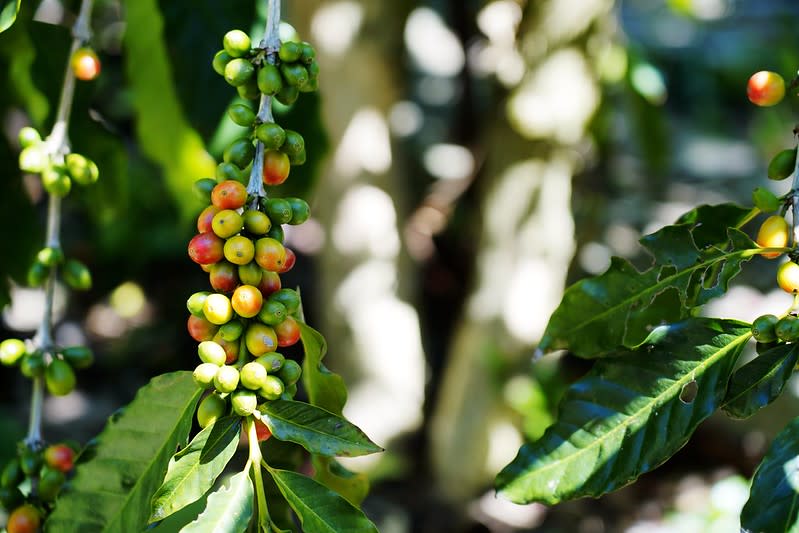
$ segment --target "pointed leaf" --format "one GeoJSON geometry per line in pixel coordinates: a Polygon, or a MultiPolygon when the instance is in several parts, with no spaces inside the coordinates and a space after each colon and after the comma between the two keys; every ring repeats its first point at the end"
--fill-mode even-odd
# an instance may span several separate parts
{"type": "Polygon", "coordinates": [[[355,507],[340,495],[314,480],[291,471],[269,468],[269,472],[283,495],[300,520],[304,533],[377,533],[377,528],[359,509],[355,507]]]}
{"type": "Polygon", "coordinates": [[[0,32],[7,30],[15,21],[20,8],[21,0],[2,0],[0,3],[0,32]]]}
{"type": "Polygon", "coordinates": [[[347,469],[333,458],[317,455],[313,455],[312,460],[314,471],[314,479],[340,494],[355,506],[359,506],[368,494],[370,483],[367,474],[353,472],[347,469]]]}
{"type": "Polygon", "coordinates": [[[759,212],[754,210],[730,203],[711,205],[704,204],[684,213],[674,224],[691,224],[695,226],[692,232],[693,241],[700,250],[707,247],[722,244],[727,240],[727,227],[739,228],[759,212]]]}
{"type": "Polygon", "coordinates": [[[211,431],[199,457],[200,462],[204,463],[212,460],[229,447],[231,442],[238,442],[241,428],[241,416],[230,415],[218,419],[215,423],[210,426],[211,431]]]}
{"type": "Polygon", "coordinates": [[[725,398],[723,408],[728,415],[735,418],[747,418],[763,407],[769,404],[779,396],[788,380],[791,376],[799,358],[799,349],[796,344],[780,344],[760,355],[734,372],[731,378],[725,398]]]}
{"type": "Polygon", "coordinates": [[[341,376],[330,371],[322,362],[327,350],[325,339],[320,333],[302,322],[298,322],[305,353],[302,378],[311,404],[321,407],[335,414],[341,414],[347,398],[346,386],[341,376]]]}
{"type": "Polygon", "coordinates": [[[277,439],[298,443],[312,453],[330,456],[359,456],[383,451],[375,444],[356,426],[344,418],[318,407],[303,402],[283,400],[275,400],[264,404],[260,409],[262,420],[277,439]]]}
{"type": "Polygon", "coordinates": [[[208,498],[205,510],[192,522],[180,530],[180,533],[239,533],[245,531],[253,514],[253,501],[254,493],[247,469],[232,476],[227,486],[223,487],[211,494],[208,498]]]}
{"type": "Polygon", "coordinates": [[[201,498],[213,485],[235,452],[238,444],[238,435],[231,439],[225,447],[208,461],[200,462],[200,456],[212,432],[213,426],[209,426],[198,433],[188,446],[182,450],[171,460],[164,480],[161,486],[153,497],[152,504],[152,511],[149,522],[159,521],[201,498]]]}
{"type": "Polygon", "coordinates": [[[795,418],[775,438],[753,477],[749,499],[744,506],[741,515],[741,528],[752,533],[799,531],[799,418],[795,418]]]}
{"type": "MultiPolygon", "coordinates": [[[[656,265],[641,273],[623,258],[613,258],[607,271],[598,276],[581,280],[567,289],[560,304],[551,317],[539,346],[544,351],[567,349],[581,357],[591,358],[603,356],[619,347],[633,348],[642,343],[652,328],[662,323],[672,323],[689,316],[691,309],[725,293],[729,282],[741,270],[741,264],[757,253],[758,249],[748,236],[735,228],[729,228],[722,244],[705,246],[700,250],[694,241],[694,232],[706,229],[702,220],[666,227],[642,238],[641,242],[656,260],[656,265]]],[[[702,233],[703,242],[709,240],[709,235],[702,233]]]]}
{"type": "Polygon", "coordinates": [[[77,464],[76,474],[70,483],[70,489],[59,496],[54,511],[45,524],[45,532],[84,531],[100,532],[141,531],[146,527],[151,496],[160,484],[170,458],[177,447],[185,445],[191,426],[195,407],[201,391],[193,381],[191,372],[182,371],[158,376],[139,391],[132,403],[120,414],[112,415],[106,427],[97,439],[98,444],[82,453],[77,464]]]}
{"type": "Polygon", "coordinates": [[[599,360],[590,372],[567,390],[559,406],[557,420],[538,441],[523,446],[514,460],[497,476],[496,487],[502,495],[517,503],[539,502],[553,504],[563,500],[587,496],[598,496],[621,487],[663,463],[686,443],[697,425],[713,413],[722,401],[730,374],[743,347],[751,335],[750,325],[736,321],[695,318],[680,323],[656,328],[641,347],[633,351],[616,353],[614,358],[599,360]]]}

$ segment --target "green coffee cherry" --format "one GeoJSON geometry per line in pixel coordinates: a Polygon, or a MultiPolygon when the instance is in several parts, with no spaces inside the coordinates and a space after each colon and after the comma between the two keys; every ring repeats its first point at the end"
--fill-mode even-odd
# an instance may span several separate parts
{"type": "Polygon", "coordinates": [[[296,101],[299,96],[299,90],[297,87],[289,85],[285,85],[274,97],[282,104],[287,106],[292,104],[296,101]]]}
{"type": "Polygon", "coordinates": [[[234,412],[240,416],[248,416],[253,413],[257,407],[257,398],[254,392],[242,390],[234,392],[231,396],[231,403],[234,412]]]}
{"type": "Polygon", "coordinates": [[[284,384],[280,378],[269,374],[264,381],[264,385],[259,389],[258,394],[268,400],[272,400],[279,399],[285,388],[284,384]]]}
{"type": "Polygon", "coordinates": [[[260,93],[258,89],[257,84],[253,78],[250,78],[248,81],[241,85],[236,87],[238,95],[242,98],[248,100],[255,100],[260,98],[260,93]]]}
{"type": "Polygon", "coordinates": [[[295,360],[288,359],[277,373],[278,377],[288,386],[295,384],[300,378],[302,371],[301,367],[295,360]]]}
{"type": "Polygon", "coordinates": [[[284,152],[289,156],[297,154],[305,150],[305,144],[302,135],[295,131],[291,130],[285,130],[285,141],[280,150],[284,152]]]}
{"type": "Polygon", "coordinates": [[[261,281],[263,272],[259,265],[254,261],[253,261],[245,265],[238,266],[238,271],[239,279],[242,284],[257,286],[261,281]]]}
{"type": "Polygon", "coordinates": [[[23,473],[28,476],[32,476],[38,473],[42,465],[43,461],[42,455],[26,447],[21,454],[19,461],[20,461],[20,466],[23,473]]]}
{"type": "Polygon", "coordinates": [[[265,367],[257,362],[253,361],[248,363],[243,366],[240,372],[240,382],[246,389],[256,390],[260,389],[263,385],[268,372],[265,367]]]}
{"type": "Polygon", "coordinates": [[[45,370],[45,381],[48,391],[52,394],[58,396],[66,395],[74,390],[76,383],[76,378],[73,368],[65,361],[57,358],[52,360],[45,370]]]}
{"type": "Polygon", "coordinates": [[[201,361],[205,363],[211,363],[220,367],[225,364],[227,356],[223,347],[214,341],[203,341],[198,346],[198,355],[201,361]]]}
{"type": "Polygon", "coordinates": [[[50,268],[37,260],[32,264],[27,273],[27,284],[31,287],[39,287],[43,285],[50,272],[50,268]]]}
{"type": "Polygon", "coordinates": [[[0,363],[7,366],[15,365],[26,353],[26,347],[24,342],[19,339],[6,339],[0,343],[0,363]]]}
{"type": "Polygon", "coordinates": [[[227,409],[226,400],[214,393],[209,395],[201,401],[197,411],[197,420],[201,428],[204,428],[214,423],[216,420],[224,415],[227,409]]]}
{"type": "Polygon", "coordinates": [[[256,116],[255,112],[247,105],[243,104],[234,104],[229,106],[227,111],[228,115],[235,124],[246,127],[251,126],[255,120],[256,116]]]}
{"type": "Polygon", "coordinates": [[[302,165],[306,162],[307,156],[306,152],[303,148],[303,150],[295,154],[289,155],[289,161],[292,166],[298,166],[302,165]]]}
{"type": "MultiPolygon", "coordinates": [[[[271,221],[267,215],[255,209],[248,209],[243,212],[244,229],[248,232],[254,235],[262,235],[269,231],[271,227],[271,221]]],[[[248,283],[252,285],[257,285],[257,283],[248,283]]]]}
{"type": "Polygon", "coordinates": [[[255,151],[253,144],[247,137],[242,139],[239,139],[230,144],[224,152],[223,157],[224,161],[235,165],[242,169],[247,167],[253,159],[255,151]]]}
{"type": "Polygon", "coordinates": [[[236,29],[227,32],[223,38],[223,46],[225,51],[233,58],[239,58],[249,54],[251,47],[251,41],[249,36],[241,30],[236,29]]]}
{"type": "Polygon", "coordinates": [[[307,68],[310,80],[316,80],[319,74],[320,69],[319,68],[319,64],[314,60],[309,64],[307,68]]]}
{"type": "Polygon", "coordinates": [[[312,62],[315,58],[316,51],[311,44],[307,42],[300,43],[301,51],[301,55],[300,60],[304,63],[308,64],[312,62]]]}
{"type": "Polygon", "coordinates": [[[308,82],[309,78],[308,72],[305,67],[298,63],[283,63],[280,67],[280,71],[285,81],[291,86],[298,88],[303,87],[308,82]]]}
{"type": "Polygon", "coordinates": [[[31,127],[24,127],[19,130],[18,136],[18,140],[21,147],[24,148],[38,144],[42,142],[41,136],[37,130],[31,127]]]}
{"type": "Polygon", "coordinates": [[[763,343],[769,343],[777,340],[777,335],[775,329],[779,319],[774,314],[766,314],[755,319],[752,325],[752,334],[756,341],[763,343]]]}
{"type": "Polygon", "coordinates": [[[259,70],[257,74],[257,85],[260,92],[266,95],[272,96],[275,95],[281,91],[283,87],[283,79],[278,68],[274,65],[268,64],[264,64],[259,70]]]}
{"type": "Polygon", "coordinates": [[[304,223],[310,216],[310,208],[307,202],[300,198],[291,197],[285,199],[290,205],[292,213],[291,219],[288,223],[292,225],[298,225],[304,223]]]}
{"type": "Polygon", "coordinates": [[[272,228],[267,233],[265,236],[276,240],[283,244],[285,237],[284,230],[280,224],[273,224],[272,228]]]}
{"type": "Polygon", "coordinates": [[[196,367],[193,373],[193,378],[195,382],[198,385],[203,388],[210,388],[214,386],[214,379],[220,367],[218,365],[211,363],[202,363],[196,367]]]}
{"type": "Polygon", "coordinates": [[[88,368],[94,362],[94,355],[91,349],[85,346],[73,346],[71,347],[63,348],[61,351],[62,358],[74,368],[81,369],[88,368]]]}
{"type": "Polygon", "coordinates": [[[87,186],[96,183],[99,177],[99,170],[96,164],[86,157],[76,153],[69,153],[65,159],[66,169],[71,177],[78,185],[87,186]]]}
{"type": "Polygon", "coordinates": [[[212,66],[215,72],[224,77],[225,69],[226,65],[233,59],[226,51],[220,49],[215,55],[212,61],[212,66]]]}
{"type": "Polygon", "coordinates": [[[214,378],[214,385],[217,391],[221,393],[229,393],[235,391],[239,382],[239,372],[234,366],[221,366],[214,378]]]}
{"type": "Polygon", "coordinates": [[[231,321],[221,326],[217,334],[225,341],[229,342],[233,342],[239,339],[244,331],[244,324],[238,320],[231,320],[231,321]]]}
{"type": "Polygon", "coordinates": [[[289,63],[299,61],[302,55],[302,48],[300,44],[292,41],[288,41],[282,43],[279,49],[278,54],[281,61],[289,63]]]}
{"type": "Polygon", "coordinates": [[[39,377],[45,374],[45,363],[44,358],[41,353],[37,352],[27,354],[22,357],[20,366],[20,370],[23,375],[29,378],[39,377]]]}
{"type": "Polygon", "coordinates": [[[37,253],[36,260],[49,267],[59,264],[64,261],[64,256],[63,251],[59,248],[49,247],[45,247],[37,253]]]}
{"type": "Polygon", "coordinates": [[[238,87],[243,85],[253,77],[254,73],[254,68],[251,62],[246,59],[237,58],[231,60],[225,67],[224,74],[225,80],[231,85],[238,87]]]}
{"type": "Polygon", "coordinates": [[[70,193],[72,181],[65,168],[61,166],[54,165],[44,170],[41,175],[42,183],[46,191],[53,196],[63,197],[70,193]]]}
{"type": "Polygon", "coordinates": [[[62,272],[63,279],[73,290],[89,290],[92,286],[92,282],[91,273],[85,265],[79,261],[74,259],[68,259],[64,265],[62,272]]]}
{"type": "Polygon", "coordinates": [[[796,342],[799,338],[799,318],[792,315],[787,315],[778,321],[775,327],[775,333],[780,340],[788,342],[796,342]]]}
{"type": "MultiPolygon", "coordinates": [[[[229,180],[233,180],[245,184],[247,183],[248,176],[234,164],[227,162],[221,162],[216,169],[215,176],[218,184],[219,183],[229,180]]],[[[210,203],[209,199],[208,203],[210,203]]]]}
{"type": "Polygon", "coordinates": [[[288,223],[291,221],[293,214],[291,203],[286,199],[280,198],[270,198],[266,200],[265,209],[266,213],[274,224],[283,224],[288,223]]]}
{"type": "Polygon", "coordinates": [[[275,326],[283,322],[288,315],[286,307],[279,301],[266,299],[268,300],[263,302],[262,307],[257,316],[259,320],[265,324],[272,326],[275,326]]]}
{"type": "Polygon", "coordinates": [[[24,478],[24,474],[21,469],[19,461],[15,458],[10,460],[5,466],[0,477],[0,484],[4,487],[16,487],[24,478]]]}
{"type": "Polygon", "coordinates": [[[206,291],[200,291],[191,295],[187,300],[186,306],[188,310],[191,314],[200,318],[204,318],[203,306],[210,292],[206,291]]]}
{"type": "Polygon", "coordinates": [[[24,501],[24,496],[20,490],[20,489],[15,486],[13,487],[0,487],[0,504],[7,510],[12,510],[21,505],[24,501]]]}
{"type": "Polygon", "coordinates": [[[283,393],[280,397],[280,399],[285,400],[293,400],[297,392],[297,385],[296,383],[286,387],[283,393]]]}
{"type": "Polygon", "coordinates": [[[286,131],[276,123],[264,123],[255,128],[255,135],[264,145],[267,150],[277,150],[283,145],[286,139],[286,131]]]}
{"type": "Polygon", "coordinates": [[[293,315],[299,309],[300,299],[298,293],[292,289],[282,288],[269,296],[267,301],[276,301],[282,303],[286,308],[288,314],[293,315]]]}
{"type": "Polygon", "coordinates": [[[66,479],[64,473],[58,470],[49,467],[46,465],[41,468],[37,494],[44,501],[53,501],[61,489],[66,479]]]}
{"type": "Polygon", "coordinates": [[[217,182],[210,178],[201,178],[193,183],[192,189],[196,197],[204,203],[209,204],[211,203],[211,193],[213,189],[217,184],[217,182]]]}
{"type": "Polygon", "coordinates": [[[788,178],[794,171],[796,160],[796,148],[783,150],[776,154],[769,164],[767,171],[768,178],[772,180],[782,180],[788,178]]]}
{"type": "Polygon", "coordinates": [[[262,366],[266,369],[267,373],[274,373],[278,372],[285,362],[285,357],[281,354],[277,352],[270,352],[259,357],[254,361],[262,366]]]}
{"type": "Polygon", "coordinates": [[[20,152],[19,159],[19,168],[25,172],[34,173],[40,173],[50,166],[50,159],[44,148],[44,146],[40,144],[35,144],[25,148],[20,152]]]}

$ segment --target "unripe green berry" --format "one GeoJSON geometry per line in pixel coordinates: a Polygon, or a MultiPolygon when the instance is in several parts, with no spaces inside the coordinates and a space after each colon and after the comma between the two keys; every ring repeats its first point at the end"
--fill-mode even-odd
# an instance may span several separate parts
{"type": "Polygon", "coordinates": [[[239,58],[249,54],[251,47],[251,39],[246,33],[238,29],[234,29],[226,33],[223,39],[224,50],[233,58],[239,58]]]}
{"type": "Polygon", "coordinates": [[[230,342],[238,340],[241,336],[245,326],[238,320],[231,320],[231,321],[221,326],[217,334],[224,340],[230,342]]]}
{"type": "Polygon", "coordinates": [[[267,371],[270,374],[278,372],[285,362],[285,358],[280,352],[270,352],[257,358],[255,362],[262,365],[267,371]]]}
{"type": "Polygon", "coordinates": [[[282,43],[279,49],[278,54],[281,61],[289,63],[297,61],[302,57],[302,48],[300,44],[292,41],[288,41],[282,43]]]}
{"type": "Polygon", "coordinates": [[[64,280],[73,290],[89,290],[92,286],[92,278],[89,269],[81,262],[75,259],[70,259],[65,262],[63,269],[61,271],[64,280]]]}
{"type": "Polygon", "coordinates": [[[239,372],[234,366],[221,366],[214,378],[214,385],[217,391],[221,393],[229,393],[235,391],[239,383],[239,372]]]}
{"type": "Polygon", "coordinates": [[[202,363],[196,367],[193,373],[193,378],[195,382],[198,385],[203,388],[210,388],[214,386],[214,379],[220,367],[218,365],[211,363],[202,363]]]}
{"type": "Polygon", "coordinates": [[[15,365],[26,353],[26,347],[24,341],[17,339],[7,339],[0,343],[0,363],[7,366],[15,365]]]}
{"type": "Polygon", "coordinates": [[[291,197],[285,199],[290,205],[292,213],[291,219],[288,223],[292,225],[298,225],[304,223],[310,216],[310,208],[307,202],[300,198],[291,197]]]}
{"type": "Polygon", "coordinates": [[[50,166],[50,159],[42,144],[35,144],[25,148],[20,152],[19,159],[19,168],[25,172],[34,173],[40,173],[50,166]]]}
{"type": "Polygon", "coordinates": [[[246,127],[251,126],[255,120],[256,116],[255,112],[248,105],[242,104],[233,104],[228,107],[227,113],[230,118],[235,124],[246,127]]]}
{"type": "Polygon", "coordinates": [[[253,413],[257,407],[257,398],[255,393],[250,391],[240,390],[233,393],[231,397],[231,403],[234,412],[240,416],[248,416],[253,413]]]}
{"type": "Polygon", "coordinates": [[[203,341],[198,346],[198,353],[200,360],[206,363],[210,363],[220,367],[224,365],[227,357],[224,348],[214,341],[203,341]]]}
{"type": "Polygon", "coordinates": [[[777,340],[775,328],[779,319],[774,314],[766,314],[755,319],[752,325],[752,334],[756,341],[763,343],[769,343],[777,340]]]}
{"type": "Polygon", "coordinates": [[[207,291],[200,291],[193,294],[188,298],[187,303],[187,309],[191,314],[200,318],[204,318],[203,310],[203,306],[207,298],[211,293],[207,291]]]}
{"type": "Polygon", "coordinates": [[[228,63],[233,59],[226,51],[220,49],[215,55],[213,59],[212,64],[213,68],[219,75],[224,76],[225,72],[225,68],[228,63]]]}
{"type": "Polygon", "coordinates": [[[4,487],[16,487],[24,478],[24,474],[21,469],[19,461],[15,458],[9,461],[5,466],[0,477],[0,484],[4,487]]]}
{"type": "Polygon", "coordinates": [[[243,84],[236,87],[238,95],[243,99],[248,100],[255,100],[260,98],[260,92],[254,79],[255,78],[250,78],[247,82],[243,84]]]}
{"type": "Polygon", "coordinates": [[[44,170],[41,175],[43,185],[46,191],[53,196],[63,197],[70,193],[72,181],[65,168],[61,166],[56,166],[54,165],[44,170]]]}
{"type": "Polygon", "coordinates": [[[796,342],[799,338],[799,318],[792,315],[787,315],[778,321],[775,327],[775,333],[780,340],[788,342],[796,342]]]}
{"type": "Polygon", "coordinates": [[[277,150],[283,145],[286,139],[286,132],[282,127],[275,123],[264,123],[255,128],[255,136],[263,143],[265,148],[269,150],[277,150]]]}
{"type": "Polygon", "coordinates": [[[298,63],[283,63],[280,67],[280,71],[286,83],[287,83],[291,86],[298,88],[302,87],[308,82],[309,78],[308,72],[304,66],[298,63]]]}
{"type": "Polygon", "coordinates": [[[91,349],[85,346],[73,346],[71,347],[63,348],[61,351],[62,358],[74,368],[80,369],[87,368],[94,362],[94,355],[91,349]]]}
{"type": "Polygon", "coordinates": [[[242,385],[248,389],[255,390],[260,389],[263,385],[267,376],[267,371],[265,367],[257,362],[253,361],[243,365],[240,374],[240,381],[242,385]]]}
{"type": "Polygon", "coordinates": [[[287,359],[278,373],[278,378],[279,376],[286,386],[294,385],[300,378],[302,371],[301,367],[295,360],[287,359]]]}
{"type": "Polygon", "coordinates": [[[262,279],[263,271],[254,260],[244,265],[238,265],[238,271],[239,279],[243,285],[247,285],[258,286],[262,279]]]}
{"type": "Polygon", "coordinates": [[[275,292],[268,297],[268,300],[280,302],[285,306],[288,314],[292,315],[298,311],[300,302],[299,294],[294,289],[282,288],[275,292]]]}
{"type": "Polygon", "coordinates": [[[40,498],[45,501],[53,501],[57,495],[66,480],[64,473],[58,470],[49,467],[45,465],[42,468],[40,472],[39,481],[37,489],[37,493],[40,498]]]}
{"type": "Polygon", "coordinates": [[[62,249],[55,247],[45,247],[37,253],[36,260],[49,267],[59,264],[64,261],[64,255],[62,249]]]}
{"type": "Polygon", "coordinates": [[[303,148],[303,150],[295,154],[289,155],[289,161],[292,166],[298,166],[302,165],[306,162],[307,156],[306,152],[303,148]]]}
{"type": "Polygon", "coordinates": [[[301,55],[300,60],[304,63],[311,63],[315,58],[316,53],[315,50],[311,44],[307,42],[300,43],[301,51],[301,55]]]}
{"type": "Polygon", "coordinates": [[[255,150],[253,145],[249,138],[242,138],[232,142],[224,152],[223,157],[224,161],[235,165],[242,169],[246,168],[253,159],[255,150]]]}
{"type": "MultiPolygon", "coordinates": [[[[235,165],[228,162],[221,162],[216,169],[215,176],[217,181],[215,184],[221,183],[228,180],[233,180],[245,184],[247,183],[248,176],[246,176],[244,172],[235,165]]],[[[209,199],[208,203],[210,203],[209,199]]]]}
{"type": "Polygon", "coordinates": [[[274,400],[279,399],[285,388],[283,381],[279,378],[269,374],[264,381],[264,385],[259,389],[258,394],[268,400],[274,400]]]}
{"type": "Polygon", "coordinates": [[[283,89],[283,79],[278,68],[274,65],[268,64],[264,64],[259,70],[256,77],[257,81],[257,85],[260,92],[266,95],[271,96],[275,95],[283,89]]]}
{"type": "Polygon", "coordinates": [[[73,369],[67,362],[57,358],[52,360],[45,370],[45,381],[48,391],[52,394],[58,396],[67,395],[74,390],[76,383],[76,377],[73,369]]]}
{"type": "Polygon", "coordinates": [[[285,141],[280,150],[284,152],[289,156],[297,154],[305,150],[305,144],[302,135],[295,131],[291,130],[285,130],[285,141]]]}
{"type": "Polygon", "coordinates": [[[21,373],[28,378],[39,377],[45,374],[45,362],[42,354],[38,352],[34,352],[23,356],[21,361],[20,368],[21,373]]]}
{"type": "Polygon", "coordinates": [[[281,394],[280,399],[285,400],[292,400],[295,396],[298,388],[296,383],[285,388],[283,394],[281,394]]]}
{"type": "Polygon", "coordinates": [[[211,193],[213,189],[217,184],[216,181],[210,178],[202,178],[195,181],[192,186],[192,190],[196,197],[205,204],[211,204],[211,193]]]}
{"type": "Polygon", "coordinates": [[[38,144],[42,142],[41,136],[37,130],[32,127],[27,126],[22,128],[21,128],[18,134],[18,140],[21,147],[24,148],[38,144]]]}
{"type": "Polygon", "coordinates": [[[226,400],[213,392],[201,401],[197,411],[197,419],[201,428],[204,428],[214,423],[216,420],[224,415],[227,409],[226,400]]]}
{"type": "Polygon", "coordinates": [[[254,76],[254,68],[251,62],[246,59],[237,58],[231,60],[225,67],[224,76],[226,81],[231,85],[237,87],[243,85],[254,76]]]}
{"type": "Polygon", "coordinates": [[[297,87],[286,84],[274,97],[282,104],[287,106],[292,104],[296,101],[299,96],[299,90],[297,87]]]}
{"type": "Polygon", "coordinates": [[[289,223],[291,220],[293,215],[291,203],[287,199],[279,198],[270,198],[266,200],[265,209],[266,213],[274,225],[289,223]]]}
{"type": "Polygon", "coordinates": [[[31,287],[38,287],[42,286],[50,272],[50,267],[41,262],[36,259],[27,272],[27,284],[31,287]]]}
{"type": "Polygon", "coordinates": [[[283,322],[288,315],[288,312],[285,306],[279,301],[267,299],[263,304],[261,309],[258,314],[258,319],[266,325],[275,326],[283,322]]]}
{"type": "Polygon", "coordinates": [[[91,160],[80,154],[75,153],[71,153],[66,156],[65,161],[66,168],[70,176],[78,185],[87,186],[96,183],[99,177],[99,170],[96,164],[91,160]]]}

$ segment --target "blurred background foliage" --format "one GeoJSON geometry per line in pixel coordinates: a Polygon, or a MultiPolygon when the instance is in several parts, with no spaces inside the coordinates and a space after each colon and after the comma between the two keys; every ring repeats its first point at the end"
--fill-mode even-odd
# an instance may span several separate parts
{"type": "MultiPolygon", "coordinates": [[[[285,283],[302,287],[308,321],[324,333],[330,345],[329,366],[344,375],[351,389],[346,414],[389,451],[381,456],[346,464],[371,476],[374,488],[364,507],[384,532],[429,531],[735,531],[748,479],[774,432],[797,412],[799,385],[765,413],[739,424],[713,417],[672,461],[628,488],[597,501],[579,501],[553,508],[510,505],[492,497],[491,480],[526,438],[537,438],[550,421],[562,388],[586,370],[585,363],[563,354],[532,362],[535,345],[566,283],[604,271],[612,254],[649,264],[636,240],[699,203],[747,202],[754,186],[769,186],[783,194],[782,184],[765,183],[765,167],[772,154],[793,144],[795,97],[774,109],[756,109],[745,100],[745,82],[755,70],[772,69],[791,79],[799,64],[795,36],[799,7],[789,0],[742,2],[731,0],[427,0],[395,2],[372,0],[284,1],[283,17],[317,46],[322,72],[321,96],[277,112],[281,122],[303,133],[309,148],[307,165],[294,169],[283,193],[308,196],[315,217],[286,235],[299,260],[285,283]]],[[[194,180],[213,175],[215,158],[240,131],[223,113],[235,94],[209,67],[227,29],[240,28],[261,35],[265,3],[251,0],[97,0],[92,26],[104,69],[97,82],[78,85],[70,132],[73,148],[98,162],[102,178],[96,186],[74,192],[65,203],[63,234],[66,252],[92,266],[95,287],[86,294],[59,292],[57,340],[64,345],[88,342],[97,352],[97,365],[79,374],[79,390],[63,398],[46,399],[46,437],[87,441],[152,375],[195,366],[194,346],[185,330],[185,298],[208,283],[184,253],[200,206],[189,191],[194,180]]],[[[27,123],[49,132],[65,65],[70,26],[78,6],[75,0],[22,1],[17,22],[0,37],[0,222],[0,338],[32,334],[43,304],[41,293],[24,287],[24,274],[43,237],[44,206],[40,184],[18,171],[16,131],[27,123]]],[[[785,306],[785,297],[774,290],[774,265],[757,258],[728,296],[711,306],[707,313],[747,320],[785,306]]],[[[7,455],[25,429],[30,385],[9,369],[0,373],[0,455],[7,455]]]]}

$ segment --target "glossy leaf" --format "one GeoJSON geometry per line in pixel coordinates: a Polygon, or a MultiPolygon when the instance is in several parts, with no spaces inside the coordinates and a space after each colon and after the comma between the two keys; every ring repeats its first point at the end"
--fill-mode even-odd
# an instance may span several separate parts
{"type": "Polygon", "coordinates": [[[740,272],[741,264],[757,253],[757,245],[745,234],[734,228],[729,228],[725,237],[709,233],[703,220],[726,206],[716,206],[715,210],[708,207],[691,222],[666,227],[655,233],[644,237],[641,242],[654,258],[656,265],[641,273],[632,264],[622,258],[614,258],[606,272],[598,276],[581,280],[567,289],[559,306],[552,315],[538,348],[544,351],[567,349],[579,356],[589,358],[600,357],[619,347],[634,348],[642,342],[653,327],[663,323],[673,323],[689,316],[691,309],[725,293],[730,280],[740,272]],[[694,233],[701,231],[702,249],[697,248],[694,233]],[[717,245],[707,245],[714,235],[719,239],[717,245]]]}
{"type": "Polygon", "coordinates": [[[267,402],[260,408],[262,420],[277,439],[294,442],[301,445],[311,453],[329,456],[360,456],[383,451],[375,444],[356,426],[344,418],[318,407],[303,402],[283,400],[267,402]]]}
{"type": "Polygon", "coordinates": [[[21,0],[0,0],[0,32],[7,30],[15,21],[20,8],[21,0]]]}
{"type": "Polygon", "coordinates": [[[241,417],[232,415],[219,418],[215,423],[210,426],[211,431],[199,457],[200,462],[204,463],[212,460],[227,449],[231,441],[237,441],[241,428],[241,417]]]}
{"type": "Polygon", "coordinates": [[[163,20],[156,0],[128,0],[124,2],[127,26],[133,28],[147,28],[148,31],[125,31],[124,42],[127,72],[131,98],[136,115],[137,137],[143,152],[162,167],[171,193],[186,221],[195,215],[197,205],[193,199],[192,186],[197,179],[214,175],[215,163],[206,150],[201,138],[187,121],[176,92],[166,50],[163,20]]]}
{"type": "Polygon", "coordinates": [[[67,531],[117,532],[122,531],[142,531],[147,524],[151,496],[160,484],[170,458],[177,447],[185,446],[191,426],[195,407],[201,391],[193,381],[191,372],[183,371],[158,376],[139,391],[132,403],[120,414],[113,415],[95,443],[80,455],[75,477],[70,481],[70,489],[59,496],[53,513],[46,522],[45,531],[55,533],[67,531]]]}
{"type": "Polygon", "coordinates": [[[253,515],[253,506],[254,492],[248,469],[232,476],[228,484],[211,494],[208,498],[206,508],[195,520],[181,529],[181,533],[220,533],[225,532],[236,533],[245,531],[253,515]]]}
{"type": "Polygon", "coordinates": [[[749,498],[741,513],[741,530],[753,533],[799,531],[799,418],[795,418],[775,438],[753,477],[749,498]]]}
{"type": "Polygon", "coordinates": [[[799,348],[794,344],[781,344],[760,355],[734,372],[730,381],[724,402],[724,411],[733,418],[747,418],[779,397],[785,385],[790,378],[799,357],[799,348]]]}
{"type": "Polygon", "coordinates": [[[735,321],[694,317],[680,323],[656,328],[637,350],[615,352],[613,358],[599,360],[590,372],[568,389],[559,406],[557,420],[538,441],[523,446],[514,460],[497,476],[496,485],[501,495],[517,503],[541,502],[548,504],[585,496],[597,497],[627,484],[663,463],[686,443],[697,425],[717,409],[724,397],[726,386],[740,352],[751,335],[750,325],[735,321]]]}
{"type": "Polygon", "coordinates": [[[327,350],[326,341],[320,333],[306,324],[298,321],[305,353],[302,376],[303,382],[311,404],[322,408],[334,414],[341,414],[347,398],[346,386],[341,376],[330,371],[322,362],[327,350]]]}
{"type": "Polygon", "coordinates": [[[313,455],[312,460],[314,471],[314,479],[335,491],[341,495],[354,505],[359,506],[368,494],[370,485],[369,479],[366,474],[353,472],[347,469],[333,458],[317,455],[313,455]]]}
{"type": "Polygon", "coordinates": [[[155,522],[163,519],[190,504],[200,499],[213,485],[235,452],[239,441],[237,433],[228,439],[228,443],[215,455],[205,462],[200,461],[200,456],[212,432],[213,426],[209,426],[198,433],[188,446],[175,455],[170,461],[166,475],[161,486],[153,497],[152,504],[152,510],[149,522],[155,522]]]}
{"type": "Polygon", "coordinates": [[[377,532],[375,525],[357,508],[340,495],[314,480],[305,476],[291,471],[269,468],[270,473],[280,491],[299,518],[304,533],[360,533],[377,532]]]}

